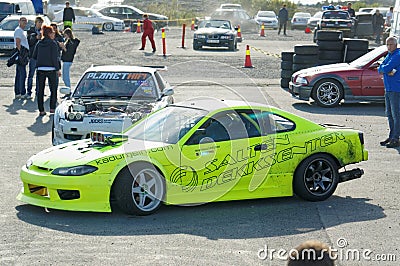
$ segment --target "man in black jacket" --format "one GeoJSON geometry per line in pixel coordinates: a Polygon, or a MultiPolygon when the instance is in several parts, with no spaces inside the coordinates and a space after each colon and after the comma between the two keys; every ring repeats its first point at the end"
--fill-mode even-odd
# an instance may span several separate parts
{"type": "MultiPolygon", "coordinates": [[[[31,28],[27,31],[27,35],[29,46],[29,69],[27,85],[27,94],[28,94],[27,98],[31,98],[33,82],[33,77],[35,73],[36,65],[36,60],[32,58],[33,52],[35,47],[37,43],[42,37],[41,33],[41,29],[43,22],[43,18],[39,16],[35,18],[35,25],[30,27],[31,28]]],[[[37,90],[36,88],[36,92],[37,94],[37,90]]]]}
{"type": "Polygon", "coordinates": [[[288,10],[286,8],[286,4],[283,4],[282,8],[280,9],[278,15],[279,25],[278,36],[280,33],[283,25],[283,30],[285,37],[286,35],[286,31],[288,18],[288,10]]]}
{"type": "Polygon", "coordinates": [[[63,11],[63,20],[64,30],[67,28],[72,28],[72,23],[75,22],[75,16],[74,11],[72,7],[70,7],[70,2],[68,1],[66,1],[65,4],[66,5],[63,11]]]}

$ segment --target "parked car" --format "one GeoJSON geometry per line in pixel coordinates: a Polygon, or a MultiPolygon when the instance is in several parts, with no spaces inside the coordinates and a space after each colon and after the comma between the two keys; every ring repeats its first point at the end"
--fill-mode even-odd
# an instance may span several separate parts
{"type": "Polygon", "coordinates": [[[339,126],[318,124],[285,111],[266,105],[241,101],[214,100],[210,98],[184,102],[166,107],[141,120],[123,133],[91,132],[91,138],[56,146],[42,151],[28,159],[20,172],[23,188],[17,199],[29,204],[48,208],[75,211],[112,212],[111,201],[125,213],[136,215],[148,215],[157,211],[163,203],[183,205],[211,202],[277,197],[287,197],[295,194],[304,200],[321,201],[328,199],[335,191],[339,183],[362,177],[364,171],[359,168],[350,169],[349,165],[368,160],[368,153],[364,145],[364,135],[361,131],[339,126]]]}
{"type": "MultiPolygon", "coordinates": [[[[19,23],[20,15],[10,15],[3,19],[0,23],[0,52],[5,53],[10,53],[14,48],[14,32],[17,27],[18,27],[19,23]]],[[[27,19],[27,25],[24,30],[25,35],[31,26],[35,25],[35,19],[38,15],[24,15],[27,19]]],[[[40,16],[42,17],[44,21],[44,25],[50,25],[50,19],[46,16],[40,16]]]]}
{"type": "MultiPolygon", "coordinates": [[[[66,0],[48,0],[47,2],[46,11],[48,16],[53,20],[55,16],[55,12],[56,13],[60,11],[63,11],[65,7],[65,4],[66,0]]],[[[79,7],[79,0],[68,0],[70,4],[70,8],[71,7],[75,9],[78,5],[79,7]]]]}
{"type": "Polygon", "coordinates": [[[310,13],[302,12],[295,12],[291,20],[291,28],[292,30],[297,29],[304,29],[307,27],[307,23],[310,18],[311,18],[311,14],[310,13]]]}
{"type": "Polygon", "coordinates": [[[203,46],[216,47],[225,47],[229,49],[227,50],[234,51],[237,49],[237,32],[229,20],[204,20],[197,26],[197,30],[194,32],[193,43],[193,50],[200,50],[203,46]]]}
{"type": "Polygon", "coordinates": [[[321,19],[317,25],[317,30],[339,30],[343,32],[344,37],[346,37],[353,38],[355,34],[355,21],[346,10],[328,10],[323,12],[322,17],[321,19]]]}
{"type": "Polygon", "coordinates": [[[243,9],[241,4],[236,4],[228,3],[224,3],[226,4],[221,4],[220,7],[222,9],[243,9]]]}
{"type": "Polygon", "coordinates": [[[371,13],[362,12],[358,12],[360,13],[357,13],[355,18],[356,20],[355,31],[355,35],[359,38],[366,38],[373,37],[374,33],[374,31],[372,23],[373,18],[371,13]]]}
{"type": "Polygon", "coordinates": [[[312,29],[316,28],[319,21],[321,20],[323,12],[321,11],[316,12],[311,18],[310,17],[307,23],[307,28],[308,26],[311,30],[312,29]]]}
{"type": "Polygon", "coordinates": [[[9,15],[35,15],[36,13],[34,6],[31,0],[2,0],[0,3],[0,22],[6,17],[9,15]]]}
{"type": "Polygon", "coordinates": [[[232,24],[235,28],[239,26],[240,26],[241,32],[257,32],[259,31],[259,27],[256,21],[249,16],[245,10],[241,9],[217,9],[212,13],[210,17],[211,19],[215,19],[230,20],[232,24]]]}
{"type": "Polygon", "coordinates": [[[169,84],[161,76],[157,68],[131,66],[118,66],[97,66],[88,68],[81,78],[76,87],[71,93],[71,89],[66,87],[59,89],[62,94],[72,94],[69,98],[65,100],[56,108],[53,121],[52,132],[52,141],[53,145],[61,144],[70,141],[88,138],[92,130],[101,130],[113,132],[121,132],[137,121],[151,113],[173,103],[173,99],[172,95],[174,91],[169,84]]]}
{"type": "Polygon", "coordinates": [[[271,28],[275,30],[278,28],[278,20],[276,15],[274,11],[258,11],[254,19],[255,19],[256,23],[261,26],[263,23],[265,28],[271,28]]]}
{"type": "MultiPolygon", "coordinates": [[[[159,14],[149,13],[143,11],[135,7],[126,5],[113,5],[111,6],[105,7],[98,10],[101,13],[106,16],[112,17],[120,19],[124,21],[126,26],[132,26],[132,24],[136,26],[137,24],[137,20],[143,20],[143,14],[148,14],[150,20],[152,20],[156,29],[159,29],[168,26],[168,17],[159,14]]],[[[136,28],[131,29],[136,31],[136,28]]]]}
{"type": "Polygon", "coordinates": [[[381,46],[349,63],[340,63],[320,66],[304,69],[294,73],[289,84],[289,92],[294,96],[302,100],[308,101],[311,97],[319,106],[326,107],[336,107],[342,100],[351,102],[352,101],[360,102],[361,101],[384,101],[384,86],[381,74],[378,73],[377,68],[380,62],[382,62],[387,53],[387,46],[381,46]]]}
{"type": "MultiPolygon", "coordinates": [[[[75,7],[74,9],[75,17],[75,21],[73,25],[73,30],[91,30],[94,25],[101,25],[101,28],[106,31],[120,31],[124,30],[125,26],[124,21],[116,18],[106,16],[94,9],[82,7],[75,7]]],[[[63,22],[63,10],[62,10],[55,13],[54,22],[63,22]]]]}

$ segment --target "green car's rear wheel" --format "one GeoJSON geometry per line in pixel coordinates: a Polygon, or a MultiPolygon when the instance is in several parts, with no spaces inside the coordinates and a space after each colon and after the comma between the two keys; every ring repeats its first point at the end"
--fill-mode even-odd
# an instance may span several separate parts
{"type": "Polygon", "coordinates": [[[148,215],[153,213],[159,209],[164,198],[165,192],[165,182],[164,178],[152,164],[146,163],[138,163],[132,164],[122,170],[116,178],[113,190],[118,207],[125,213],[139,215],[148,215]]]}

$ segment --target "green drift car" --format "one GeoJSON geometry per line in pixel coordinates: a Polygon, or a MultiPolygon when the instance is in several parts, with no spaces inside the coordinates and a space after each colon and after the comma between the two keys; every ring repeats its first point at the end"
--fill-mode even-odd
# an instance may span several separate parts
{"type": "Polygon", "coordinates": [[[114,206],[129,214],[146,215],[153,213],[164,203],[182,205],[220,201],[289,196],[296,194],[305,200],[320,201],[329,198],[334,192],[338,183],[360,177],[364,174],[362,169],[344,170],[343,166],[368,160],[368,153],[364,148],[363,132],[337,126],[317,124],[279,109],[261,104],[238,101],[224,101],[208,99],[201,99],[194,102],[183,102],[158,111],[138,122],[123,133],[91,132],[91,138],[54,146],[31,157],[21,171],[23,188],[17,199],[29,204],[55,209],[81,211],[110,212],[114,206]]]}

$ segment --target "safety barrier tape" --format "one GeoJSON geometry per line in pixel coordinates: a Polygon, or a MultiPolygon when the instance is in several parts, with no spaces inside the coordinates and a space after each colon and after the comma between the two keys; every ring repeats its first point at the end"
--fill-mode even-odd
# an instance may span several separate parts
{"type": "Polygon", "coordinates": [[[255,51],[259,52],[267,56],[275,57],[277,58],[281,58],[281,55],[267,52],[259,48],[252,46],[250,46],[251,49],[255,51]]]}

